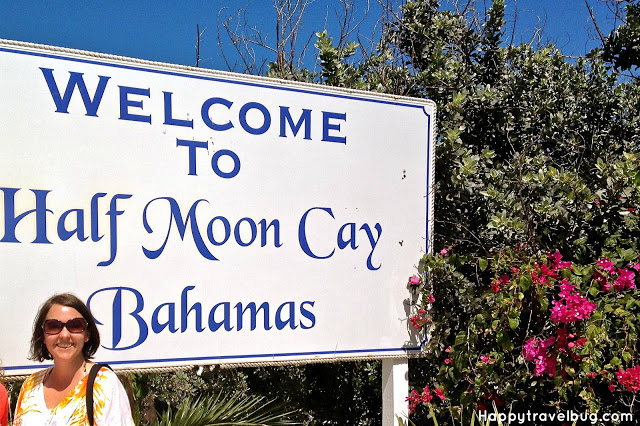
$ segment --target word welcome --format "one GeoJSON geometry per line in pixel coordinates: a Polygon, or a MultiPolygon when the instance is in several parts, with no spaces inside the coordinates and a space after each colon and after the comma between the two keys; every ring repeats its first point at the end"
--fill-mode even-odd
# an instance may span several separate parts
{"type": "MultiPolygon", "coordinates": [[[[249,101],[237,108],[234,101],[218,96],[213,96],[203,101],[199,108],[201,121],[208,128],[215,131],[227,131],[239,125],[244,132],[253,135],[262,135],[271,129],[273,112],[260,102],[249,101]],[[220,119],[212,116],[212,110],[220,111],[231,114],[233,118],[220,119]],[[248,118],[252,114],[259,116],[257,122],[248,118]]],[[[81,97],[87,116],[98,117],[98,112],[111,76],[98,76],[98,84],[90,95],[83,73],[70,71],[63,95],[51,68],[40,68],[58,113],[69,113],[69,105],[73,94],[77,91],[81,97]]],[[[302,108],[299,116],[294,119],[289,106],[279,106],[279,136],[285,138],[289,136],[288,129],[294,137],[303,129],[304,140],[312,140],[312,121],[321,120],[322,136],[320,141],[346,144],[347,137],[340,134],[342,122],[346,122],[346,113],[322,111],[318,114],[307,108],[302,108]]],[[[145,101],[155,99],[150,88],[142,88],[123,85],[118,85],[119,111],[119,119],[152,124],[152,114],[145,112],[145,101]]],[[[163,107],[164,112],[163,125],[194,128],[194,119],[177,118],[173,110],[173,92],[162,91],[163,107]]],[[[179,115],[183,117],[193,116],[190,110],[179,115]]]]}

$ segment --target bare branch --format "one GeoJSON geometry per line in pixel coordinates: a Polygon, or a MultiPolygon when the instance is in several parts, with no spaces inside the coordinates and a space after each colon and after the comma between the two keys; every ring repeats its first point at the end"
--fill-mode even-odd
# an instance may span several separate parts
{"type": "Polygon", "coordinates": [[[519,12],[518,5],[518,1],[514,0],[514,14],[513,23],[509,45],[513,47],[514,42],[516,26],[518,18],[518,10],[519,12]]]}
{"type": "MultiPolygon", "coordinates": [[[[235,17],[230,17],[218,20],[218,40],[226,65],[232,70],[237,70],[238,66],[242,66],[243,72],[263,74],[270,58],[275,57],[273,70],[279,77],[290,78],[300,69],[313,34],[305,38],[305,42],[301,45],[299,37],[305,12],[313,0],[273,0],[273,6],[276,14],[275,21],[275,31],[269,31],[261,26],[251,26],[247,18],[248,11],[251,6],[251,1],[244,7],[238,9],[235,17]],[[229,60],[230,56],[237,58],[235,62],[229,60]],[[223,43],[227,38],[230,43],[223,43]],[[228,51],[231,46],[233,53],[228,51]]],[[[229,8],[221,8],[218,16],[225,15],[229,8]]],[[[260,25],[265,23],[261,20],[260,25]]]]}
{"type": "Polygon", "coordinates": [[[354,31],[356,31],[365,20],[370,10],[370,0],[366,0],[366,7],[360,19],[354,23],[355,19],[355,4],[354,0],[339,0],[342,5],[342,10],[340,13],[335,9],[336,19],[340,24],[340,38],[338,44],[338,49],[343,49],[354,31]]]}
{"type": "Polygon", "coordinates": [[[586,6],[590,16],[592,22],[600,40],[603,47],[606,43],[606,38],[601,31],[594,15],[593,8],[589,5],[588,0],[584,0],[586,6]]]}
{"type": "Polygon", "coordinates": [[[197,24],[196,27],[197,31],[196,40],[196,56],[195,67],[199,67],[200,65],[200,44],[203,36],[206,30],[206,29],[201,32],[199,28],[199,24],[197,24]]]}

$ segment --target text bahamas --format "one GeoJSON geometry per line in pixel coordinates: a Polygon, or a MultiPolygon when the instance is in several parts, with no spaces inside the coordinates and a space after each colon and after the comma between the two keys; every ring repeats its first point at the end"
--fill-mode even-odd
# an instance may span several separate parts
{"type": "MultiPolygon", "coordinates": [[[[259,304],[255,302],[242,303],[218,302],[210,308],[204,307],[201,302],[188,302],[188,293],[196,286],[187,286],[182,290],[179,303],[167,302],[156,306],[146,307],[143,295],[137,289],[126,287],[110,287],[97,290],[88,299],[87,304],[90,309],[93,303],[102,306],[112,306],[111,344],[103,343],[103,347],[110,350],[127,350],[139,346],[147,340],[149,333],[158,334],[165,332],[176,333],[183,333],[191,329],[200,334],[208,329],[211,333],[222,329],[227,332],[260,329],[266,331],[272,330],[295,329],[307,330],[316,326],[316,317],[312,311],[315,301],[305,301],[298,303],[289,300],[275,307],[266,302],[259,304]],[[122,342],[123,329],[126,329],[126,335],[132,339],[128,342],[122,342]],[[151,310],[153,310],[150,320],[145,320],[151,310]],[[131,306],[132,297],[135,297],[135,306],[131,306]],[[137,323],[137,330],[132,326],[137,323]],[[190,328],[189,323],[193,324],[194,328],[190,328]],[[127,299],[127,303],[122,302],[127,299]]],[[[100,325],[106,326],[104,318],[96,317],[96,322],[100,325]]]]}

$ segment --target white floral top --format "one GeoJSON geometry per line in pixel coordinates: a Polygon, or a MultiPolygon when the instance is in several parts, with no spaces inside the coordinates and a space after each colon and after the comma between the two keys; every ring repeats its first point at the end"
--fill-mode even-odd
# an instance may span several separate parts
{"type": "MultiPolygon", "coordinates": [[[[33,374],[23,383],[17,403],[13,426],[88,426],[88,422],[86,410],[86,393],[88,374],[84,377],[72,391],[53,409],[49,410],[45,404],[44,395],[43,381],[50,369],[46,369],[33,374]]],[[[134,426],[127,394],[115,373],[104,366],[97,374],[94,384],[94,420],[96,426],[134,426]]]]}

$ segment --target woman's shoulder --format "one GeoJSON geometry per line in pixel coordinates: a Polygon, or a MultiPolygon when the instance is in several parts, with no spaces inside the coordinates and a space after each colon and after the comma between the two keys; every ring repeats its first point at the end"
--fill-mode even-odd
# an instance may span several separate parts
{"type": "Polygon", "coordinates": [[[100,367],[96,374],[95,383],[99,383],[103,385],[108,385],[119,384],[120,380],[114,371],[108,366],[104,364],[100,364],[100,367]]]}
{"type": "Polygon", "coordinates": [[[27,378],[24,382],[24,384],[30,384],[36,385],[34,384],[42,383],[44,380],[50,373],[53,367],[50,367],[37,371],[33,373],[29,376],[27,378]]]}
{"type": "Polygon", "coordinates": [[[51,367],[33,373],[25,379],[21,387],[20,392],[20,399],[25,398],[30,398],[31,395],[43,386],[43,383],[46,377],[51,371],[51,367]]]}
{"type": "Polygon", "coordinates": [[[99,368],[97,372],[97,375],[105,375],[105,374],[109,376],[113,374],[114,376],[115,374],[112,368],[107,364],[100,363],[96,363],[92,365],[92,368],[96,368],[96,364],[99,368]]]}

